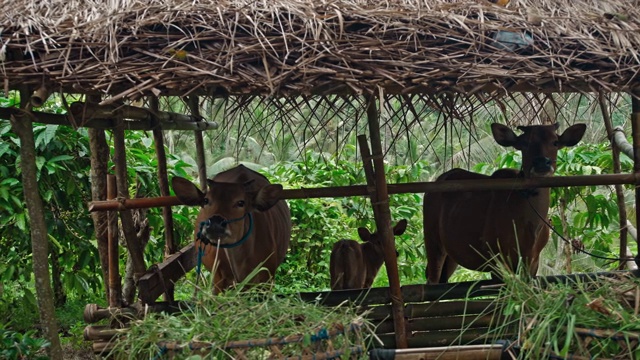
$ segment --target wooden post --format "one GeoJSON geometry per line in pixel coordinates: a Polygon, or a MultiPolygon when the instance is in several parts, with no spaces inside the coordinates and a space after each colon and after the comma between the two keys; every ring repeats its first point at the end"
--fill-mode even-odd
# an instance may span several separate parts
{"type": "MultiPolygon", "coordinates": [[[[625,268],[627,261],[622,259],[627,258],[627,236],[628,232],[627,227],[627,215],[624,195],[623,186],[618,184],[615,187],[617,201],[617,205],[619,210],[619,225],[620,259],[618,267],[621,270],[625,268]]],[[[617,174],[621,173],[620,153],[621,151],[614,140],[614,134],[615,134],[604,93],[600,92],[599,95],[599,103],[608,137],[611,142],[612,149],[613,171],[617,174]]]]}
{"type": "MultiPolygon", "coordinates": [[[[206,179],[207,179],[206,168],[206,161],[204,149],[204,144],[202,131],[195,130],[194,132],[196,148],[196,159],[198,170],[200,187],[202,191],[206,191],[207,184],[206,179]]],[[[194,95],[194,96],[189,97],[188,103],[191,113],[192,117],[200,118],[200,113],[198,97],[194,95]]]]}
{"type": "MultiPolygon", "coordinates": [[[[103,201],[107,199],[107,172],[109,156],[109,147],[106,140],[105,131],[101,129],[89,128],[87,132],[89,137],[90,155],[91,168],[90,173],[92,201],[103,201]]],[[[108,216],[107,212],[100,211],[91,213],[95,233],[105,289],[105,300],[109,301],[109,273],[108,238],[107,234],[108,220],[108,216]]],[[[93,95],[88,98],[99,102],[100,96],[93,95]]],[[[80,119],[81,123],[85,119],[80,119]]]]}
{"type": "MultiPolygon", "coordinates": [[[[107,213],[108,221],[107,229],[108,249],[108,284],[109,306],[118,308],[122,306],[122,293],[119,269],[118,224],[117,218],[118,214],[116,211],[110,211],[107,213]]],[[[117,191],[116,186],[116,179],[115,175],[109,174],[107,177],[107,199],[111,200],[116,198],[117,191]]]]}
{"type": "MultiPolygon", "coordinates": [[[[130,257],[131,257],[134,271],[134,281],[136,281],[146,272],[143,255],[143,250],[138,242],[135,230],[131,210],[125,210],[120,212],[122,227],[130,257]]],[[[124,127],[120,125],[113,128],[114,146],[114,160],[118,199],[129,199],[127,180],[127,171],[125,151],[124,131],[124,127]]],[[[117,120],[121,124],[123,120],[121,118],[117,120]]]]}
{"type": "MultiPolygon", "coordinates": [[[[636,177],[640,176],[640,89],[637,89],[631,92],[632,106],[631,122],[632,124],[632,132],[634,155],[634,173],[636,177]]],[[[636,209],[640,209],[640,184],[636,183],[635,192],[635,203],[636,209]]],[[[636,226],[640,226],[640,211],[636,210],[636,226]]]]}
{"type": "MultiPolygon", "coordinates": [[[[372,149],[370,157],[365,155],[369,152],[365,141],[363,142],[365,146],[362,150],[366,169],[366,163],[373,160],[373,172],[375,184],[368,184],[370,186],[375,185],[375,189],[371,196],[377,231],[382,235],[384,246],[384,260],[389,282],[389,290],[391,299],[396,343],[396,348],[404,349],[408,346],[404,315],[404,302],[400,286],[397,264],[395,241],[392,228],[388,192],[385,173],[378,115],[374,96],[369,96],[367,100],[367,115],[372,149]]],[[[369,177],[372,171],[368,170],[369,177]]]]}
{"type": "MultiPolygon", "coordinates": [[[[161,196],[170,196],[167,167],[166,155],[164,145],[164,139],[162,130],[154,127],[153,132],[156,154],[158,161],[158,179],[161,196]]],[[[177,248],[174,237],[174,225],[170,206],[163,206],[162,213],[164,224],[165,251],[164,254],[166,259],[176,252],[177,248]]],[[[166,290],[164,296],[164,300],[170,302],[174,301],[174,289],[173,285],[169,285],[166,290]]],[[[154,113],[159,111],[159,102],[157,97],[150,98],[150,108],[154,113]]]]}

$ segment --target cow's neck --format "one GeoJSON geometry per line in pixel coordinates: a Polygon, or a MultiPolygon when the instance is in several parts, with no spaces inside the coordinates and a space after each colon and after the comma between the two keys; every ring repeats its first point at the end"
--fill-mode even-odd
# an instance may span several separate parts
{"type": "Polygon", "coordinates": [[[253,254],[255,251],[254,240],[255,236],[252,237],[248,230],[252,230],[249,221],[245,220],[244,225],[243,237],[245,236],[249,237],[239,245],[233,248],[225,249],[224,250],[228,259],[234,278],[236,282],[241,282],[254,269],[247,269],[251,264],[245,260],[248,258],[253,258],[253,254]]]}

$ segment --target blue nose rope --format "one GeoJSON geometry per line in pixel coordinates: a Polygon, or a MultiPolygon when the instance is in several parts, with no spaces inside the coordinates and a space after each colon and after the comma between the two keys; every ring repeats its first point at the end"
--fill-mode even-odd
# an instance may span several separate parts
{"type": "MultiPolygon", "coordinates": [[[[253,217],[251,213],[245,213],[245,215],[241,217],[235,219],[227,220],[222,221],[221,225],[226,225],[234,222],[239,221],[247,217],[249,218],[249,228],[240,240],[234,243],[230,244],[221,244],[213,243],[207,238],[203,234],[203,227],[211,224],[211,221],[208,219],[200,223],[199,231],[195,237],[201,242],[198,248],[197,256],[196,279],[196,285],[199,278],[200,278],[202,261],[205,251],[205,246],[210,245],[220,248],[232,248],[240,245],[246,241],[249,237],[253,229],[253,217]]],[[[197,292],[197,286],[196,289],[197,292]]]]}
{"type": "Polygon", "coordinates": [[[203,227],[211,224],[210,220],[208,219],[200,223],[199,229],[196,238],[206,245],[211,245],[222,248],[231,248],[239,246],[247,240],[252,232],[253,228],[253,217],[251,213],[245,213],[245,215],[241,217],[234,219],[221,221],[221,225],[225,225],[242,220],[246,217],[250,218],[249,219],[249,228],[242,238],[236,242],[231,244],[222,244],[218,245],[210,241],[203,234],[203,227]]]}

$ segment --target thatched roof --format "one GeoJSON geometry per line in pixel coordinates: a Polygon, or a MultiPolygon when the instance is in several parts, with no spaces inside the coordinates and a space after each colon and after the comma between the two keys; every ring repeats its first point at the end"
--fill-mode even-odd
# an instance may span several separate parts
{"type": "Polygon", "coordinates": [[[640,84],[640,0],[512,0],[505,8],[484,0],[385,0],[260,0],[4,0],[0,17],[1,42],[0,63],[5,90],[24,84],[37,85],[45,81],[66,92],[106,94],[122,98],[135,98],[142,95],[229,94],[269,94],[287,95],[379,91],[390,93],[458,91],[469,93],[484,90],[506,89],[512,91],[626,91],[640,84]]]}

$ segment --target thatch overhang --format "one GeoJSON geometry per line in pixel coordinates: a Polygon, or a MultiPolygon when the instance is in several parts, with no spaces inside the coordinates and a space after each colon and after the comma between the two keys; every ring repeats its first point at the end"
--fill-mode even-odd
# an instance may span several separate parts
{"type": "Polygon", "coordinates": [[[383,1],[238,0],[226,1],[202,0],[89,0],[5,1],[0,19],[1,38],[0,62],[5,91],[27,84],[36,87],[45,81],[55,90],[71,93],[98,94],[124,99],[134,99],[144,95],[278,95],[291,96],[311,94],[381,92],[391,94],[456,92],[471,93],[497,90],[547,92],[582,91],[628,91],[640,84],[640,0],[513,0],[505,7],[482,0],[397,0],[383,1]]]}

